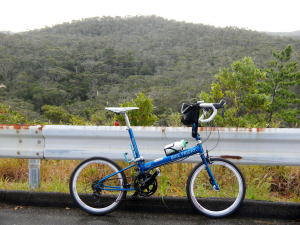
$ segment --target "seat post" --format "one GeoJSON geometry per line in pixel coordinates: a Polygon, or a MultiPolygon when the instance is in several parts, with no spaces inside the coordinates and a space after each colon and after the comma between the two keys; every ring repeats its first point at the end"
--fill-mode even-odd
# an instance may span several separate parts
{"type": "Polygon", "coordinates": [[[122,113],[124,116],[127,127],[127,131],[128,130],[131,142],[132,150],[135,161],[138,160],[143,160],[143,157],[140,156],[137,144],[136,143],[135,138],[133,132],[131,128],[129,119],[126,113],[127,112],[122,112],[122,113]]]}
{"type": "Polygon", "coordinates": [[[124,113],[122,113],[124,116],[127,127],[127,129],[130,129],[131,128],[129,119],[125,111],[124,113]]]}

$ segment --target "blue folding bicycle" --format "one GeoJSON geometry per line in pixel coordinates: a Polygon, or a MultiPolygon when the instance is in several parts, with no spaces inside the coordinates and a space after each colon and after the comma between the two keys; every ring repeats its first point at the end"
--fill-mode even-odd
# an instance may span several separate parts
{"type": "MultiPolygon", "coordinates": [[[[82,162],[76,167],[71,176],[70,183],[70,191],[71,195],[80,208],[91,214],[100,215],[106,214],[116,209],[125,198],[128,191],[133,191],[135,195],[147,197],[153,195],[157,189],[157,182],[156,178],[159,173],[158,167],[187,158],[188,157],[197,154],[202,161],[192,170],[188,178],[186,186],[187,196],[194,208],[206,216],[215,218],[227,216],[235,212],[241,205],[245,196],[246,186],[243,176],[239,169],[230,161],[219,158],[212,158],[203,150],[201,138],[198,132],[198,122],[205,123],[212,121],[216,115],[218,109],[224,108],[225,100],[218,103],[205,103],[202,101],[192,104],[183,104],[181,110],[183,115],[182,122],[186,125],[192,125],[192,136],[196,141],[196,146],[185,149],[172,149],[172,145],[168,145],[168,152],[166,152],[166,156],[152,161],[146,162],[139,152],[129,120],[126,112],[131,110],[138,109],[137,107],[112,107],[106,109],[124,116],[131,142],[133,157],[129,166],[123,169],[113,161],[109,159],[101,157],[93,157],[82,162]]],[[[125,160],[129,162],[126,155],[125,160]]]]}

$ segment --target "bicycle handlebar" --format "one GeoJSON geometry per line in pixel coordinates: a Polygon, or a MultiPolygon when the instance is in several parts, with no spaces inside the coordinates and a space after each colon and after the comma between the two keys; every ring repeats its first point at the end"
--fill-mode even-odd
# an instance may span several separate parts
{"type": "Polygon", "coordinates": [[[225,100],[222,99],[219,103],[204,103],[203,101],[199,101],[196,103],[200,106],[199,107],[204,109],[209,108],[213,110],[212,114],[206,119],[204,119],[207,113],[207,111],[205,110],[203,110],[203,114],[200,116],[199,121],[199,122],[203,123],[207,123],[213,120],[217,114],[217,110],[221,108],[224,108],[225,103],[226,104],[225,100]]]}

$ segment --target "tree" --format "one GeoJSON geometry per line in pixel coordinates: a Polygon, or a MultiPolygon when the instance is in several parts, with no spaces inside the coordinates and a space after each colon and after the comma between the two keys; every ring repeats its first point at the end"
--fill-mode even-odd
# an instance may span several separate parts
{"type": "MultiPolygon", "coordinates": [[[[300,52],[300,40],[281,37],[272,37],[267,34],[234,28],[217,28],[209,26],[171,21],[152,16],[150,17],[113,18],[94,18],[67,23],[49,28],[15,34],[6,34],[0,33],[0,83],[6,86],[5,90],[0,88],[0,98],[9,103],[17,98],[35,106],[31,111],[40,114],[41,106],[46,104],[66,107],[73,104],[92,100],[106,106],[114,105],[132,98],[139,92],[147,93],[152,98],[155,105],[155,114],[161,119],[155,124],[168,125],[167,117],[170,113],[178,111],[181,103],[191,100],[202,90],[206,91],[212,80],[211,74],[218,73],[219,68],[228,67],[233,61],[238,60],[247,55],[253,57],[258,67],[262,67],[269,58],[272,49],[280,49],[290,43],[294,47],[294,52],[300,52]]],[[[282,126],[290,126],[286,120],[293,120],[296,111],[291,109],[285,116],[282,126]]],[[[294,60],[299,62],[300,54],[294,54],[294,60]]],[[[273,121],[281,121],[275,112],[273,121]]],[[[86,109],[78,107],[74,111],[82,111],[86,109]]]]}
{"type": "Polygon", "coordinates": [[[13,110],[8,106],[3,104],[0,104],[0,124],[22,124],[27,123],[27,121],[25,117],[21,114],[20,113],[13,110]]]}
{"type": "MultiPolygon", "coordinates": [[[[157,120],[156,114],[155,116],[153,112],[154,105],[153,107],[152,99],[146,96],[142,93],[139,93],[136,98],[129,102],[125,102],[121,104],[121,107],[139,107],[139,109],[138,110],[130,111],[128,115],[131,125],[136,126],[150,126],[154,124],[157,120]]],[[[122,115],[118,115],[117,114],[116,119],[120,121],[122,125],[126,125],[124,119],[122,115]]]]}
{"type": "Polygon", "coordinates": [[[85,121],[81,118],[79,116],[75,116],[71,114],[61,107],[59,106],[44,105],[42,108],[43,113],[45,117],[53,123],[60,124],[65,124],[80,125],[84,125],[85,123],[85,121]]]}
{"type": "Polygon", "coordinates": [[[98,125],[102,125],[106,124],[107,120],[106,116],[104,115],[106,114],[105,111],[98,111],[96,112],[91,115],[91,119],[90,119],[92,123],[98,125]]]}
{"type": "Polygon", "coordinates": [[[0,58],[0,81],[8,82],[9,81],[12,79],[12,71],[14,67],[14,63],[13,60],[5,58],[3,59],[0,58]]]}
{"type": "Polygon", "coordinates": [[[266,70],[266,80],[262,84],[262,92],[268,94],[270,98],[270,103],[268,106],[266,119],[269,127],[277,123],[279,125],[284,126],[286,125],[290,127],[299,125],[299,113],[300,115],[299,104],[300,100],[297,96],[295,92],[297,85],[299,89],[300,79],[300,72],[298,68],[297,62],[291,61],[292,53],[292,46],[288,46],[281,51],[274,51],[273,54],[274,60],[270,61],[266,70]]]}
{"type": "Polygon", "coordinates": [[[169,116],[168,114],[167,121],[168,126],[177,127],[178,127],[182,126],[181,119],[182,115],[181,114],[177,112],[175,112],[171,113],[169,116]]]}
{"type": "Polygon", "coordinates": [[[224,119],[219,116],[217,118],[218,125],[226,126],[245,127],[265,127],[265,112],[267,104],[267,96],[263,93],[259,93],[259,84],[265,79],[266,73],[257,68],[253,61],[250,57],[246,57],[241,60],[233,62],[230,68],[224,68],[215,76],[216,80],[212,84],[210,93],[205,92],[201,92],[199,97],[207,102],[219,102],[221,98],[226,98],[227,104],[226,111],[224,119]]]}

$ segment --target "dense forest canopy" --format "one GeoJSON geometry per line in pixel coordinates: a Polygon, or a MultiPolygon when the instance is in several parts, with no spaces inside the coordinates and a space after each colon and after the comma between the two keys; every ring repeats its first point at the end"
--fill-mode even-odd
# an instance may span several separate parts
{"type": "Polygon", "coordinates": [[[195,100],[201,91],[209,91],[214,76],[223,68],[230,66],[232,62],[246,57],[251,57],[255,64],[262,69],[272,58],[272,51],[282,49],[288,45],[294,50],[291,60],[300,63],[300,40],[287,37],[276,37],[263,33],[231,27],[225,28],[216,28],[211,26],[172,21],[153,16],[148,17],[135,17],[121,18],[117,17],[91,18],[28,32],[12,34],[0,33],[0,101],[26,116],[31,121],[45,121],[43,114],[43,109],[49,109],[48,105],[61,106],[66,113],[88,120],[99,117],[103,118],[101,111],[106,106],[115,106],[132,99],[141,91],[154,100],[154,112],[158,117],[158,123],[166,126],[167,116],[177,112],[182,102],[195,100]]]}

